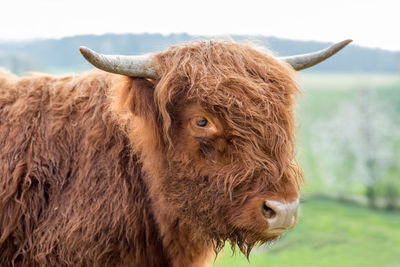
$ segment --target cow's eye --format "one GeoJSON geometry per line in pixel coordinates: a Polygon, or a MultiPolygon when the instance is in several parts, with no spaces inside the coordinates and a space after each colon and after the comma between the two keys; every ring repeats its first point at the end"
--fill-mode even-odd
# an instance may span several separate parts
{"type": "Polygon", "coordinates": [[[197,117],[195,121],[196,125],[199,127],[206,127],[208,124],[209,123],[207,119],[203,117],[197,117]]]}

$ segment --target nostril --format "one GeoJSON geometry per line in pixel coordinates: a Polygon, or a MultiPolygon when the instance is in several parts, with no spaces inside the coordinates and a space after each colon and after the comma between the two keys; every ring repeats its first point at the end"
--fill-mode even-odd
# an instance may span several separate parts
{"type": "Polygon", "coordinates": [[[269,230],[273,229],[281,231],[281,230],[286,229],[293,228],[296,223],[298,205],[299,203],[298,199],[291,202],[271,200],[266,200],[263,205],[263,215],[266,219],[269,225],[269,230]]]}
{"type": "Polygon", "coordinates": [[[268,219],[274,218],[276,216],[276,212],[265,203],[263,205],[263,212],[264,216],[268,219]]]}

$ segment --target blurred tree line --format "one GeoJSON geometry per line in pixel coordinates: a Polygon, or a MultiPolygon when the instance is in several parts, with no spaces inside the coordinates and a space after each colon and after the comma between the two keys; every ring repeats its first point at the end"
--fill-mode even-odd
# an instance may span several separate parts
{"type": "Polygon", "coordinates": [[[38,70],[42,69],[42,67],[37,60],[32,58],[24,53],[0,53],[0,67],[1,67],[12,72],[13,73],[18,74],[29,71],[38,70]]]}

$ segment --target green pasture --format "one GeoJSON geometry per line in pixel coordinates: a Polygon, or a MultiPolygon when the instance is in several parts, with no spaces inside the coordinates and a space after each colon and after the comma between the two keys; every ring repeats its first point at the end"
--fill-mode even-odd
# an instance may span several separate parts
{"type": "Polygon", "coordinates": [[[271,267],[275,266],[284,267],[308,266],[357,267],[396,267],[400,266],[400,212],[374,211],[362,206],[320,198],[311,198],[301,204],[300,216],[297,227],[289,232],[269,248],[266,246],[254,249],[251,254],[249,263],[241,253],[237,252],[233,255],[229,245],[219,254],[214,264],[215,267],[243,267],[250,266],[259,267],[264,266],[271,267]]]}

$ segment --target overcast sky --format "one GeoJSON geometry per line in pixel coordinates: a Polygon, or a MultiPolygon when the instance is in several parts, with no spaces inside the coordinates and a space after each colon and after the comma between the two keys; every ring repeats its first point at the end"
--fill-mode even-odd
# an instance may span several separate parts
{"type": "Polygon", "coordinates": [[[157,1],[153,0],[110,0],[106,1],[78,0],[2,0],[0,15],[0,40],[16,40],[38,38],[57,38],[80,34],[127,33],[141,33],[145,32],[166,34],[173,33],[186,33],[198,35],[215,35],[240,34],[273,36],[293,39],[327,41],[334,42],[349,38],[354,39],[354,44],[358,45],[395,50],[400,50],[400,0],[381,0],[377,1],[363,0],[296,0],[292,1],[284,0],[265,1],[247,0],[243,1],[209,0],[190,1],[172,0],[157,1]]]}

